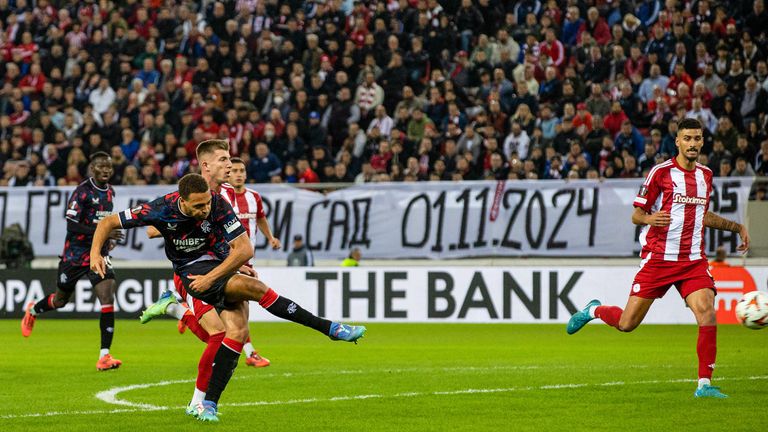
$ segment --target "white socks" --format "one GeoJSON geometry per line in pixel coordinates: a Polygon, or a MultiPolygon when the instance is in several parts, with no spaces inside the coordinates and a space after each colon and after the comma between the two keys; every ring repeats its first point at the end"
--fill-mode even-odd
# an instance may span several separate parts
{"type": "Polygon", "coordinates": [[[205,398],[206,393],[196,388],[195,389],[192,400],[191,399],[190,405],[196,405],[203,402],[205,398]]]}
{"type": "Polygon", "coordinates": [[[104,348],[100,350],[99,359],[106,355],[110,352],[108,348],[104,348]]]}
{"type": "Polygon", "coordinates": [[[698,388],[701,388],[706,385],[711,385],[711,383],[710,379],[704,378],[700,378],[698,381],[698,388]]]}
{"type": "Polygon", "coordinates": [[[182,319],[186,310],[181,304],[176,303],[172,303],[167,306],[165,313],[170,316],[174,317],[178,320],[182,319]]]}
{"type": "Polygon", "coordinates": [[[251,342],[247,342],[243,347],[243,351],[246,357],[251,357],[255,351],[255,349],[251,342]]]}
{"type": "Polygon", "coordinates": [[[596,318],[595,314],[596,308],[599,306],[591,306],[589,310],[589,316],[592,318],[596,318]]]}

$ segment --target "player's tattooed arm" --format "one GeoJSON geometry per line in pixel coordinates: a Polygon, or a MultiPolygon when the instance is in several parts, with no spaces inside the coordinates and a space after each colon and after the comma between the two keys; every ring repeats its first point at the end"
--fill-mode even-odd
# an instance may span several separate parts
{"type": "Polygon", "coordinates": [[[737,233],[741,231],[741,224],[724,218],[718,215],[711,212],[707,212],[704,217],[704,224],[705,226],[719,230],[728,231],[737,233]]]}
{"type": "Polygon", "coordinates": [[[747,229],[745,225],[724,218],[712,212],[707,212],[704,217],[704,226],[719,230],[728,231],[738,233],[742,240],[742,244],[736,249],[742,252],[746,252],[748,250],[750,241],[747,229]]]}

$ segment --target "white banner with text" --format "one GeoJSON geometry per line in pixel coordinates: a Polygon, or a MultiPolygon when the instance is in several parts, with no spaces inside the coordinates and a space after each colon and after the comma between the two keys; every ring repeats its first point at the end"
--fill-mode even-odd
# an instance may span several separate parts
{"type": "MultiPolygon", "coordinates": [[[[272,231],[283,243],[283,250],[269,250],[265,237],[260,236],[255,253],[259,259],[284,259],[291,248],[293,235],[300,234],[319,259],[342,259],[355,247],[361,248],[363,258],[428,258],[439,259],[481,256],[633,256],[639,251],[639,228],[631,224],[632,203],[640,185],[641,179],[602,181],[539,181],[388,183],[365,184],[324,194],[283,185],[250,185],[261,193],[272,231]]],[[[64,244],[66,203],[73,188],[0,188],[0,228],[18,222],[26,230],[38,256],[60,256],[64,244]]],[[[710,210],[740,223],[744,218],[752,179],[748,178],[715,179],[710,210]]],[[[131,231],[112,253],[115,258],[150,260],[165,259],[161,240],[148,240],[143,229],[131,231]]],[[[172,186],[118,187],[116,191],[114,211],[120,211],[172,191],[172,186]]],[[[721,244],[733,253],[738,243],[738,235],[709,229],[705,236],[708,253],[721,244]]]]}

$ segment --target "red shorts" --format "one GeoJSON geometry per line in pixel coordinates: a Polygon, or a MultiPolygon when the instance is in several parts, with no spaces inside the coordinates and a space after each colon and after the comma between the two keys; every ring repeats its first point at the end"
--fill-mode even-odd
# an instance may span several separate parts
{"type": "Polygon", "coordinates": [[[701,259],[694,261],[668,261],[652,259],[642,264],[633,282],[630,295],[648,299],[655,299],[663,297],[671,286],[675,285],[682,298],[686,298],[689,294],[702,289],[715,289],[714,281],[708,269],[708,263],[706,259],[701,259]]]}
{"type": "Polygon", "coordinates": [[[213,306],[188,294],[184,287],[180,277],[174,272],[174,284],[177,291],[185,300],[188,306],[195,316],[197,320],[200,320],[203,315],[209,311],[214,310],[213,306]]]}

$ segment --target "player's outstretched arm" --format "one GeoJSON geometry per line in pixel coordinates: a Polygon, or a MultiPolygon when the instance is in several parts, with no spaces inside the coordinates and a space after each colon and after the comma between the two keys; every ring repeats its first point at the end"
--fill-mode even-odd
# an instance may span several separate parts
{"type": "Polygon", "coordinates": [[[281,248],[281,243],[279,239],[273,236],[268,221],[266,217],[262,218],[257,218],[257,225],[262,234],[266,237],[270,244],[273,249],[277,250],[281,248]]]}
{"type": "Polygon", "coordinates": [[[109,237],[112,231],[121,227],[119,216],[116,214],[112,214],[99,221],[93,239],[90,252],[90,267],[92,271],[104,277],[106,270],[106,265],[101,254],[102,247],[109,237]]]}
{"type": "Polygon", "coordinates": [[[737,247],[737,250],[743,253],[749,249],[749,243],[750,241],[747,229],[745,225],[726,219],[712,212],[707,212],[704,217],[704,226],[719,230],[728,231],[738,233],[742,240],[742,244],[737,247]]]}
{"type": "Polygon", "coordinates": [[[162,236],[158,229],[153,226],[149,225],[151,226],[147,226],[147,227],[146,233],[149,239],[157,238],[162,236]]]}
{"type": "Polygon", "coordinates": [[[668,226],[671,222],[670,214],[666,211],[658,211],[652,214],[646,213],[646,211],[639,207],[635,207],[632,217],[632,223],[636,225],[648,225],[658,227],[668,226]]]}
{"type": "Polygon", "coordinates": [[[193,281],[190,285],[190,289],[198,292],[202,292],[206,290],[218,279],[228,274],[233,273],[250,260],[253,256],[253,251],[249,240],[246,233],[242,234],[230,242],[230,253],[226,259],[208,273],[204,275],[190,275],[189,279],[193,281]]]}

